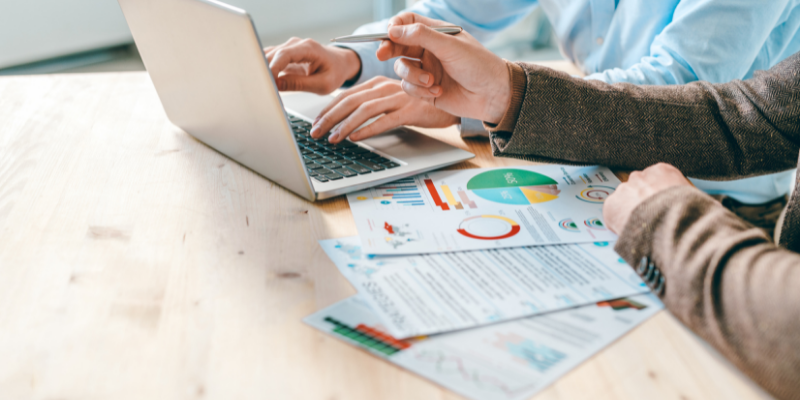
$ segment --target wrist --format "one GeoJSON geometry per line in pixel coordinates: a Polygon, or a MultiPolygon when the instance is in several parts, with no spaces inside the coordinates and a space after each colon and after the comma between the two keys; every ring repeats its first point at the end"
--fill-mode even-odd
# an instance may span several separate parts
{"type": "Polygon", "coordinates": [[[358,54],[353,50],[346,48],[334,47],[339,56],[343,71],[344,83],[354,84],[359,78],[361,73],[361,60],[358,54]]]}
{"type": "Polygon", "coordinates": [[[501,60],[502,64],[496,73],[492,75],[496,77],[494,85],[490,85],[493,95],[488,97],[487,112],[484,121],[493,124],[498,124],[506,113],[510,106],[512,94],[512,82],[510,74],[506,65],[505,61],[501,60]]]}

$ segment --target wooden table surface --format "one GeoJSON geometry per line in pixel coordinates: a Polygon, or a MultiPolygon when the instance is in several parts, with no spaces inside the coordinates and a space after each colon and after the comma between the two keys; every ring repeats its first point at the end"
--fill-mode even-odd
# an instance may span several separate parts
{"type": "MultiPolygon", "coordinates": [[[[318,332],[300,322],[306,315],[356,293],[317,244],[318,240],[357,234],[345,198],[310,204],[202,144],[169,123],[146,73],[0,77],[0,399],[89,399],[318,399],[323,400],[454,399],[458,396],[367,353],[318,332]]],[[[540,399],[747,399],[769,397],[664,311],[534,397],[540,399]]],[[[453,128],[425,132],[478,155],[456,168],[467,168],[530,164],[519,160],[493,158],[486,140],[461,140],[453,128]]]]}

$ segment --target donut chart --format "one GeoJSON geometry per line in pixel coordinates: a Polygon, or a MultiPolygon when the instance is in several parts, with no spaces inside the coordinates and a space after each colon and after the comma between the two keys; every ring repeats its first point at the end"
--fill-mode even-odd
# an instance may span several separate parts
{"type": "Polygon", "coordinates": [[[577,195],[576,198],[585,202],[594,203],[603,203],[607,197],[608,197],[616,190],[612,187],[606,186],[593,185],[589,185],[587,188],[581,191],[580,195],[577,195]]]}
{"type": "Polygon", "coordinates": [[[545,175],[530,171],[518,169],[500,169],[481,173],[471,178],[467,184],[467,188],[479,197],[492,202],[513,205],[526,205],[551,201],[557,199],[560,192],[557,181],[545,175]]]}
{"type": "Polygon", "coordinates": [[[481,240],[499,240],[512,237],[519,233],[521,229],[520,225],[515,221],[505,217],[493,215],[480,215],[464,219],[460,224],[457,232],[466,237],[481,240]]]}

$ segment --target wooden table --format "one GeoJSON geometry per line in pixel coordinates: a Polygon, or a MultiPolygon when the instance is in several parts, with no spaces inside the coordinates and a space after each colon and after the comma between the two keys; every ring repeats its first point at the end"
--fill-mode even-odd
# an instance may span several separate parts
{"type": "MultiPolygon", "coordinates": [[[[319,248],[317,240],[355,235],[356,231],[346,200],[342,197],[312,205],[217,153],[169,123],[146,73],[124,73],[1,78],[0,88],[0,399],[322,399],[326,400],[425,399],[455,399],[460,397],[386,362],[301,324],[302,317],[356,293],[319,248]]],[[[541,393],[536,399],[735,399],[768,397],[664,311],[541,393]]],[[[461,140],[453,128],[426,132],[478,155],[458,168],[530,164],[523,161],[492,157],[486,140],[461,140]]]]}

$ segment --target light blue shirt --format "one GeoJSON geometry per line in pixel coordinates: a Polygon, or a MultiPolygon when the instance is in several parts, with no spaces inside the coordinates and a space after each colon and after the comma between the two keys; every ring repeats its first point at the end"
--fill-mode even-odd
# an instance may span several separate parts
{"type": "MultiPolygon", "coordinates": [[[[766,70],[800,49],[800,0],[510,0],[502,1],[480,0],[429,0],[415,3],[408,11],[461,26],[482,42],[522,19],[537,6],[541,7],[553,26],[562,53],[586,73],[586,79],[597,79],[608,83],[627,82],[646,85],[681,84],[701,80],[717,83],[750,78],[755,70],[766,70]]],[[[727,182],[693,180],[698,187],[712,194],[723,193],[748,204],[765,202],[786,194],[793,179],[793,170],[782,173],[727,182]]],[[[376,76],[381,75],[397,78],[393,70],[394,61],[381,62],[374,56],[378,43],[345,45],[358,53],[362,62],[362,72],[357,84],[376,76]]],[[[355,33],[385,32],[387,19],[360,27],[355,33]]]]}

